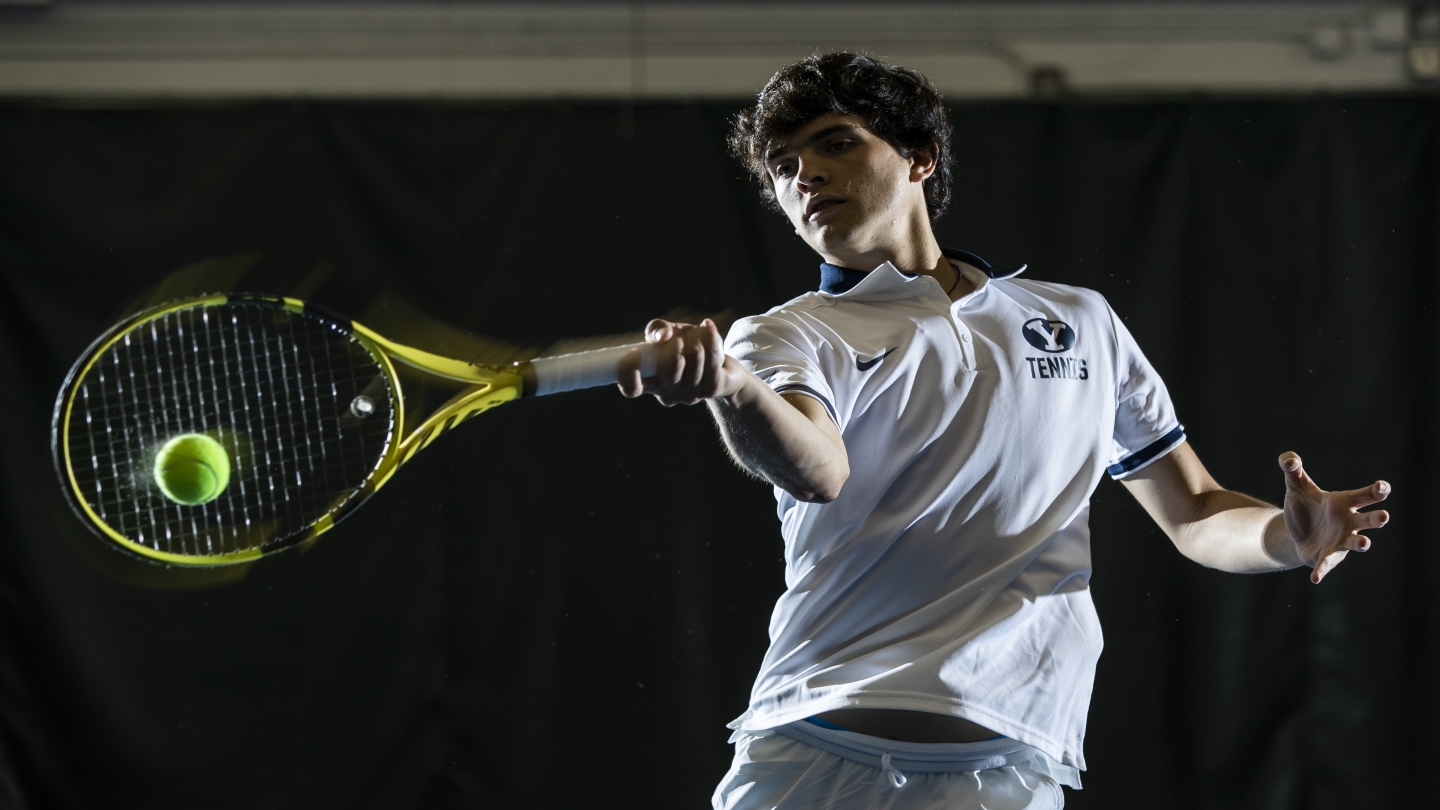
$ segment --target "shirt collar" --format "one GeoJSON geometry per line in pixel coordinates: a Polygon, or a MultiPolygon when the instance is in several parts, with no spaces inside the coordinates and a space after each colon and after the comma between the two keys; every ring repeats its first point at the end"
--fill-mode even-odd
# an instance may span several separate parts
{"type": "MultiPolygon", "coordinates": [[[[820,266],[821,272],[820,292],[838,295],[846,294],[872,273],[852,269],[823,262],[820,266]]],[[[1007,279],[1015,277],[1025,270],[1027,266],[1022,264],[1018,269],[1007,272],[999,272],[982,258],[973,253],[959,249],[942,247],[942,252],[946,257],[964,262],[982,270],[992,279],[1007,279]]],[[[894,271],[899,275],[906,278],[914,278],[914,276],[894,271]]],[[[887,267],[893,270],[893,265],[887,262],[880,267],[887,267]]]]}

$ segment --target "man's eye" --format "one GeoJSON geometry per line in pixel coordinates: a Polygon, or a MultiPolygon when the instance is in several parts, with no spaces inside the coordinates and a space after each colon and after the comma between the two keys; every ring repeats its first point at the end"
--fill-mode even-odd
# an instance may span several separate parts
{"type": "Polygon", "coordinates": [[[788,177],[794,172],[794,165],[789,163],[777,165],[773,171],[776,177],[788,177]]]}
{"type": "Polygon", "coordinates": [[[844,151],[854,145],[854,142],[846,140],[832,142],[830,145],[830,150],[835,152],[844,151]]]}

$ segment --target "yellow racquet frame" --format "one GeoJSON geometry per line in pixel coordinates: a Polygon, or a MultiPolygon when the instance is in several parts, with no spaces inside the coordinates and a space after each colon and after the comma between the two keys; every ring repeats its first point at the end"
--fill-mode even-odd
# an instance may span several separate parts
{"type": "Polygon", "coordinates": [[[385,484],[402,465],[448,430],[496,406],[521,397],[525,392],[525,379],[520,366],[499,367],[474,364],[436,354],[392,341],[360,324],[287,297],[255,295],[211,295],[169,303],[144,311],[119,323],[94,343],[67,378],[54,413],[53,436],[57,468],[71,503],[99,533],[133,553],[165,564],[205,567],[249,562],[274,552],[311,540],[327,531],[385,484]],[[392,437],[377,464],[359,487],[346,494],[303,532],[253,548],[211,555],[183,555],[162,551],[132,540],[108,524],[91,507],[80,488],[72,462],[69,429],[80,384],[109,348],[144,324],[185,308],[221,306],[234,301],[266,302],[300,314],[308,309],[348,328],[356,341],[366,349],[382,370],[394,405],[392,437]],[[397,442],[393,437],[404,431],[406,405],[394,362],[467,386],[397,442]]]}

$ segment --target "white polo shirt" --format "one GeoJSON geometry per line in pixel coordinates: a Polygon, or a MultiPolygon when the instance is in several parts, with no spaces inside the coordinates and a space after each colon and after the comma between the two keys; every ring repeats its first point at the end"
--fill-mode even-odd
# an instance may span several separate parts
{"type": "Polygon", "coordinates": [[[739,320],[728,335],[727,351],[781,393],[800,392],[822,402],[843,433],[852,473],[832,504],[802,504],[777,488],[788,584],[770,620],[770,645],[752,692],[750,707],[730,728],[755,732],[842,707],[930,711],[962,717],[1037,748],[1064,765],[1084,769],[1082,740],[1102,634],[1090,595],[1089,498],[1104,472],[1120,479],[1165,454],[1184,439],[1165,386],[1103,297],[1090,290],[999,275],[975,255],[947,249],[946,254],[992,274],[966,273],[979,289],[953,304],[934,278],[902,274],[887,262],[869,274],[823,265],[822,287],[759,316],[739,320]]]}

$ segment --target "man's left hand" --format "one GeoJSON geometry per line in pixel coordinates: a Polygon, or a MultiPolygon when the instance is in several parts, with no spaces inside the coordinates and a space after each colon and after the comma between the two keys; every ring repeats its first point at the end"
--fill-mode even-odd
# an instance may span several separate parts
{"type": "Polygon", "coordinates": [[[1390,485],[1383,480],[1361,489],[1331,492],[1321,490],[1306,473],[1300,458],[1294,451],[1280,455],[1279,463],[1285,476],[1287,490],[1284,505],[1284,521],[1296,554],[1303,563],[1312,567],[1311,582],[1318,583],[1352,551],[1363,552],[1370,548],[1371,540],[1359,532],[1384,526],[1390,518],[1386,510],[1359,512],[1361,508],[1386,500],[1391,490],[1390,485]]]}

